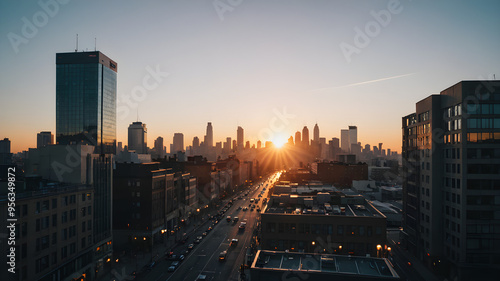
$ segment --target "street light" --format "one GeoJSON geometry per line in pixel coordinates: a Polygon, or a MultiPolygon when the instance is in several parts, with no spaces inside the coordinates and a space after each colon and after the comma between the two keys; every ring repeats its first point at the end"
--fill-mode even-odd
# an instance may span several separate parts
{"type": "Polygon", "coordinates": [[[382,247],[379,243],[376,247],[377,251],[377,257],[380,258],[380,252],[382,248],[382,247]]]}

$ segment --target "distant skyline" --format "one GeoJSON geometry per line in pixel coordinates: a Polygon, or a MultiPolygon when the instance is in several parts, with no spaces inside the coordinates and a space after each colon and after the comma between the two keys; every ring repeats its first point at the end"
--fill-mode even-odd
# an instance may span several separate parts
{"type": "Polygon", "coordinates": [[[55,101],[56,53],[74,51],[78,34],[78,51],[93,51],[95,47],[118,63],[117,141],[127,144],[127,127],[137,119],[147,125],[149,147],[159,135],[163,137],[168,148],[175,133],[183,133],[185,146],[191,144],[195,135],[202,141],[205,134],[207,122],[212,122],[214,143],[236,138],[237,126],[244,128],[245,141],[255,144],[259,139],[263,143],[276,137],[287,139],[305,126],[311,131],[318,122],[321,138],[340,137],[340,130],[354,124],[358,129],[358,139],[363,145],[383,143],[385,148],[401,152],[401,118],[415,111],[415,103],[432,94],[436,94],[462,80],[493,79],[493,74],[500,75],[499,1],[383,1],[232,1],[232,7],[228,1],[122,1],[118,2],[72,1],[62,4],[54,0],[39,1],[1,1],[0,6],[0,93],[0,139],[10,138],[14,153],[36,147],[37,133],[44,131],[55,133],[55,101]],[[225,10],[213,3],[225,3],[225,10]]]}

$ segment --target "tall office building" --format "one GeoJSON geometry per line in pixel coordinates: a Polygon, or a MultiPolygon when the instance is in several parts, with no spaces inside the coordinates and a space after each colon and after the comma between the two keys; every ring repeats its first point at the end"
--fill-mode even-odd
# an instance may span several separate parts
{"type": "Polygon", "coordinates": [[[173,151],[170,152],[172,153],[176,153],[180,151],[184,151],[184,137],[182,133],[175,133],[173,139],[173,151]]]}
{"type": "Polygon", "coordinates": [[[302,132],[302,145],[307,148],[308,146],[309,148],[309,131],[307,127],[308,126],[304,126],[302,132]]]}
{"type": "Polygon", "coordinates": [[[133,122],[128,128],[128,150],[134,150],[136,153],[141,154],[147,154],[147,130],[146,125],[141,122],[133,122]]]}
{"type": "Polygon", "coordinates": [[[54,144],[54,135],[49,131],[45,131],[37,134],[37,148],[40,148],[44,146],[54,144]]]}
{"type": "Polygon", "coordinates": [[[295,146],[300,146],[301,144],[301,132],[299,131],[298,130],[295,134],[295,146]]]}
{"type": "Polygon", "coordinates": [[[210,122],[208,122],[206,130],[205,146],[209,149],[211,149],[213,146],[213,130],[212,123],[210,122]]]}
{"type": "Polygon", "coordinates": [[[160,135],[154,142],[154,149],[156,156],[156,157],[163,158],[164,156],[164,149],[163,151],[164,144],[164,140],[160,135]]]}
{"type": "Polygon", "coordinates": [[[223,149],[224,153],[228,155],[231,151],[231,147],[232,143],[231,137],[227,137],[226,140],[227,141],[223,143],[223,149]]]}
{"type": "MultiPolygon", "coordinates": [[[[2,139],[4,140],[0,140],[0,165],[10,165],[12,162],[11,143],[11,141],[7,138],[2,139]]],[[[5,171],[8,169],[4,169],[5,171]]]]}
{"type": "Polygon", "coordinates": [[[350,126],[348,127],[349,133],[349,148],[351,152],[351,153],[355,154],[354,153],[351,148],[352,145],[356,145],[358,144],[357,137],[357,127],[355,126],[350,126]]]}
{"type": "Polygon", "coordinates": [[[314,134],[313,139],[316,144],[320,143],[319,142],[319,127],[317,123],[316,123],[313,130],[313,136],[314,134]]]}
{"type": "Polygon", "coordinates": [[[341,129],[340,148],[341,148],[343,152],[348,153],[350,150],[349,134],[349,130],[345,129],[341,129]]]}
{"type": "Polygon", "coordinates": [[[237,131],[237,146],[238,150],[241,150],[244,146],[244,129],[242,127],[238,126],[237,131]]]}
{"type": "Polygon", "coordinates": [[[117,63],[98,51],[90,52],[56,53],[56,140],[58,144],[87,144],[95,146],[96,153],[103,153],[116,154],[116,111],[117,89],[117,63]]]}
{"type": "Polygon", "coordinates": [[[500,92],[499,81],[462,81],[441,92],[440,95],[432,95],[416,103],[416,112],[402,118],[403,132],[403,235],[403,245],[416,256],[434,269],[447,276],[449,280],[497,280],[500,269],[500,245],[498,238],[500,234],[500,92]]]}

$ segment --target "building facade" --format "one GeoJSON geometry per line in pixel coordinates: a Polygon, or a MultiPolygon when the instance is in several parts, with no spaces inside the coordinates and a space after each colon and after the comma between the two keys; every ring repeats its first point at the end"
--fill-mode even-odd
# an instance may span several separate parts
{"type": "Polygon", "coordinates": [[[56,143],[61,144],[87,144],[95,146],[97,153],[116,154],[116,111],[117,89],[117,63],[97,50],[96,52],[84,52],[62,53],[56,54],[56,143]]]}
{"type": "Polygon", "coordinates": [[[500,237],[500,201],[495,199],[500,198],[500,87],[498,81],[462,81],[443,91],[438,95],[432,95],[416,103],[416,112],[403,118],[403,171],[404,175],[403,190],[403,241],[405,246],[433,269],[447,276],[461,280],[470,280],[480,276],[488,280],[496,276],[492,273],[500,271],[500,244],[495,237],[500,237]]]}
{"type": "Polygon", "coordinates": [[[128,126],[128,150],[132,150],[139,154],[147,154],[147,130],[146,125],[141,122],[134,122],[128,126]]]}

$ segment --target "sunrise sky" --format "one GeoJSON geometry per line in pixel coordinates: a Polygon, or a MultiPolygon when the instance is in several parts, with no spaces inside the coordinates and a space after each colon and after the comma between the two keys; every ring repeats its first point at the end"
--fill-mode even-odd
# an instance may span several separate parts
{"type": "Polygon", "coordinates": [[[253,143],[262,138],[288,137],[307,124],[312,139],[314,123],[318,123],[321,137],[340,137],[340,130],[350,125],[358,126],[358,141],[374,145],[383,142],[385,147],[401,152],[401,117],[415,111],[415,103],[462,80],[491,79],[500,75],[500,1],[409,1],[263,1],[253,0],[153,1],[76,1],[59,0],[23,1],[8,0],[0,2],[0,138],[10,138],[13,153],[36,146],[36,134],[41,131],[55,131],[55,53],[75,51],[76,33],[79,37],[78,51],[94,51],[94,38],[97,38],[97,49],[118,63],[118,98],[117,139],[127,144],[127,126],[138,118],[148,127],[148,144],[151,148],[156,137],[164,137],[167,148],[175,132],[184,133],[185,145],[189,145],[195,135],[203,139],[207,122],[213,122],[214,141],[224,141],[227,135],[235,139],[237,126],[245,128],[245,138],[253,143]],[[136,95],[141,87],[146,89],[142,96],[136,95]]]}

